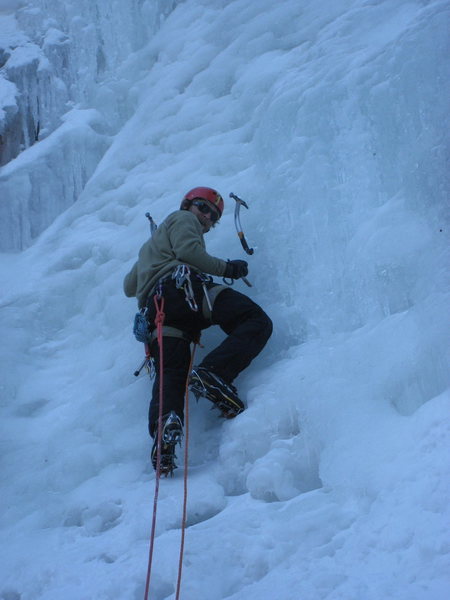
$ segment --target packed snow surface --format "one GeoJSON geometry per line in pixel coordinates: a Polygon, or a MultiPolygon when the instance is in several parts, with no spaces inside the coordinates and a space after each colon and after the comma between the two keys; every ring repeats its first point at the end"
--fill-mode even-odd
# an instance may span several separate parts
{"type": "MultiPolygon", "coordinates": [[[[131,333],[136,304],[122,294],[122,281],[149,233],[146,211],[158,222],[178,206],[183,193],[195,185],[215,186],[227,200],[223,219],[205,238],[211,255],[249,260],[251,290],[238,281],[234,286],[261,304],[274,321],[274,334],[264,351],[235,382],[248,409],[235,420],[222,422],[206,400],[190,400],[188,507],[181,599],[195,600],[445,600],[450,588],[449,450],[450,446],[448,232],[448,42],[449,4],[443,0],[285,0],[202,0],[133,2],[128,14],[121,3],[38,0],[0,3],[7,45],[18,45],[38,51],[50,94],[58,80],[59,98],[45,136],[0,169],[2,216],[0,234],[17,253],[1,253],[1,356],[2,463],[0,600],[136,600],[144,597],[155,478],[149,460],[150,446],[146,422],[151,383],[146,375],[132,376],[144,352],[131,333]],[[247,258],[235,234],[231,191],[250,204],[241,214],[246,236],[256,252],[247,258]]],[[[150,599],[175,599],[183,496],[183,466],[172,477],[161,481],[150,599]]],[[[14,85],[5,77],[0,80],[0,98],[5,106],[15,105],[14,85]]],[[[221,331],[205,331],[197,359],[221,339],[221,331]]]]}

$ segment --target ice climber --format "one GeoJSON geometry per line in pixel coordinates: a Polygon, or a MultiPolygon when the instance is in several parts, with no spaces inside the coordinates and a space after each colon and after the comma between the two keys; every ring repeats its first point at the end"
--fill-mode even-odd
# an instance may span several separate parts
{"type": "Polygon", "coordinates": [[[141,248],[138,259],[124,281],[124,290],[127,297],[137,297],[139,309],[146,309],[151,354],[155,361],[156,372],[149,412],[149,431],[154,441],[151,455],[153,466],[156,470],[159,408],[159,349],[156,333],[154,295],[164,298],[163,351],[163,407],[160,472],[164,474],[172,473],[175,467],[175,447],[183,436],[185,386],[188,376],[190,389],[198,396],[203,396],[212,402],[226,418],[236,417],[245,408],[232,382],[263,349],[272,332],[272,322],[263,310],[245,295],[227,286],[213,282],[212,275],[236,280],[248,274],[248,263],[242,260],[225,261],[207,253],[203,236],[220,220],[224,207],[224,201],[218,192],[208,187],[195,187],[182,198],[180,209],[170,214],[141,248]],[[199,340],[201,330],[217,324],[228,336],[189,373],[191,343],[199,340]]]}

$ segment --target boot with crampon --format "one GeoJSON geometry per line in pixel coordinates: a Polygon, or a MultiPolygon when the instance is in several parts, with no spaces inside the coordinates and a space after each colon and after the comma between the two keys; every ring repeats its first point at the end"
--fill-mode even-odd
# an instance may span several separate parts
{"type": "Polygon", "coordinates": [[[227,383],[220,377],[211,371],[203,367],[195,367],[190,374],[189,387],[196,397],[204,397],[211,401],[214,405],[220,411],[222,416],[228,419],[233,418],[245,410],[245,406],[238,396],[236,388],[232,385],[227,383]]]}
{"type": "MultiPolygon", "coordinates": [[[[173,475],[173,470],[178,467],[175,462],[176,457],[175,450],[177,444],[181,445],[181,441],[183,436],[183,429],[181,420],[173,410],[169,414],[164,416],[163,421],[161,441],[160,475],[173,475]]],[[[153,467],[156,472],[157,465],[158,435],[156,430],[151,454],[151,458],[153,467]]]]}

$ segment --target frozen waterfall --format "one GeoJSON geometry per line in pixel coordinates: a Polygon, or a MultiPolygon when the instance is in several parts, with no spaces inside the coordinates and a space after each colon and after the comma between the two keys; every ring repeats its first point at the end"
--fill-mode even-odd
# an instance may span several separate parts
{"type": "MultiPolygon", "coordinates": [[[[211,254],[225,259],[248,258],[251,290],[237,282],[236,289],[253,297],[274,320],[274,334],[265,350],[234,382],[248,408],[233,421],[218,420],[204,399],[190,404],[187,528],[181,599],[191,600],[447,600],[450,583],[450,416],[449,214],[449,2],[445,0],[67,0],[0,0],[0,129],[3,163],[0,169],[0,325],[1,529],[0,600],[137,600],[143,598],[155,477],[150,465],[147,414],[151,381],[132,376],[144,353],[130,332],[137,303],[123,296],[122,281],[149,233],[147,210],[159,224],[192,186],[209,185],[219,190],[227,201],[221,223],[204,238],[211,254]],[[250,204],[242,219],[254,256],[245,256],[236,235],[229,192],[234,192],[250,204]]],[[[174,600],[182,515],[183,467],[161,484],[151,600],[174,600]]],[[[223,338],[213,327],[204,333],[199,356],[223,338]]]]}

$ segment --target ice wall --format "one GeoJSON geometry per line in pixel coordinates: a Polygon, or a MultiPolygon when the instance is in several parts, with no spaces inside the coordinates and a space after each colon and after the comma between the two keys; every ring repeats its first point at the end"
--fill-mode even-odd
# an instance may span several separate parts
{"type": "MultiPolygon", "coordinates": [[[[448,358],[444,290],[448,260],[449,215],[447,210],[450,185],[448,162],[450,151],[448,139],[450,83],[447,72],[449,51],[448,8],[444,2],[421,4],[373,4],[331,17],[316,33],[311,26],[314,43],[307,40],[289,55],[281,56],[277,80],[263,100],[257,113],[256,146],[260,199],[274,224],[266,259],[271,268],[274,297],[283,297],[287,305],[276,331],[287,331],[298,341],[340,335],[387,320],[397,330],[380,349],[380,357],[398,349],[401,356],[391,362],[392,373],[387,375],[381,394],[405,415],[448,388],[448,358]],[[285,244],[289,249],[288,260],[280,261],[280,249],[285,244]]],[[[300,19],[307,19],[307,6],[300,19]]]]}
{"type": "Polygon", "coordinates": [[[134,55],[157,29],[161,21],[177,3],[133,0],[129,2],[81,1],[34,0],[24,3],[11,1],[0,6],[0,166],[8,164],[8,168],[0,168],[0,251],[24,249],[60,213],[75,201],[109,144],[109,138],[132,113],[133,97],[130,91],[135,73],[132,67],[134,55]],[[72,110],[97,110],[96,119],[75,119],[72,110]],[[26,156],[31,146],[40,146],[44,140],[50,140],[44,147],[26,156]]]}
{"type": "MultiPolygon", "coordinates": [[[[371,320],[406,310],[427,292],[424,288],[433,251],[425,248],[443,245],[448,222],[445,213],[450,180],[446,165],[449,154],[448,136],[449,120],[447,107],[450,87],[446,72],[449,47],[444,8],[407,6],[396,7],[385,4],[370,9],[349,10],[344,18],[337,16],[319,30],[313,44],[306,40],[288,55],[280,57],[276,84],[267,93],[257,112],[258,124],[255,134],[257,139],[258,185],[262,188],[265,208],[269,212],[275,197],[277,210],[271,212],[275,223],[274,242],[269,247],[281,289],[289,272],[302,274],[291,278],[289,290],[281,290],[294,306],[300,297],[302,310],[320,334],[355,328],[371,320]],[[278,264],[279,248],[286,238],[294,241],[295,248],[287,265],[278,264]],[[304,296],[303,289],[322,291],[304,296]],[[417,279],[423,276],[422,287],[416,287],[417,279]]],[[[301,20],[309,18],[305,7],[301,20]]]]}

